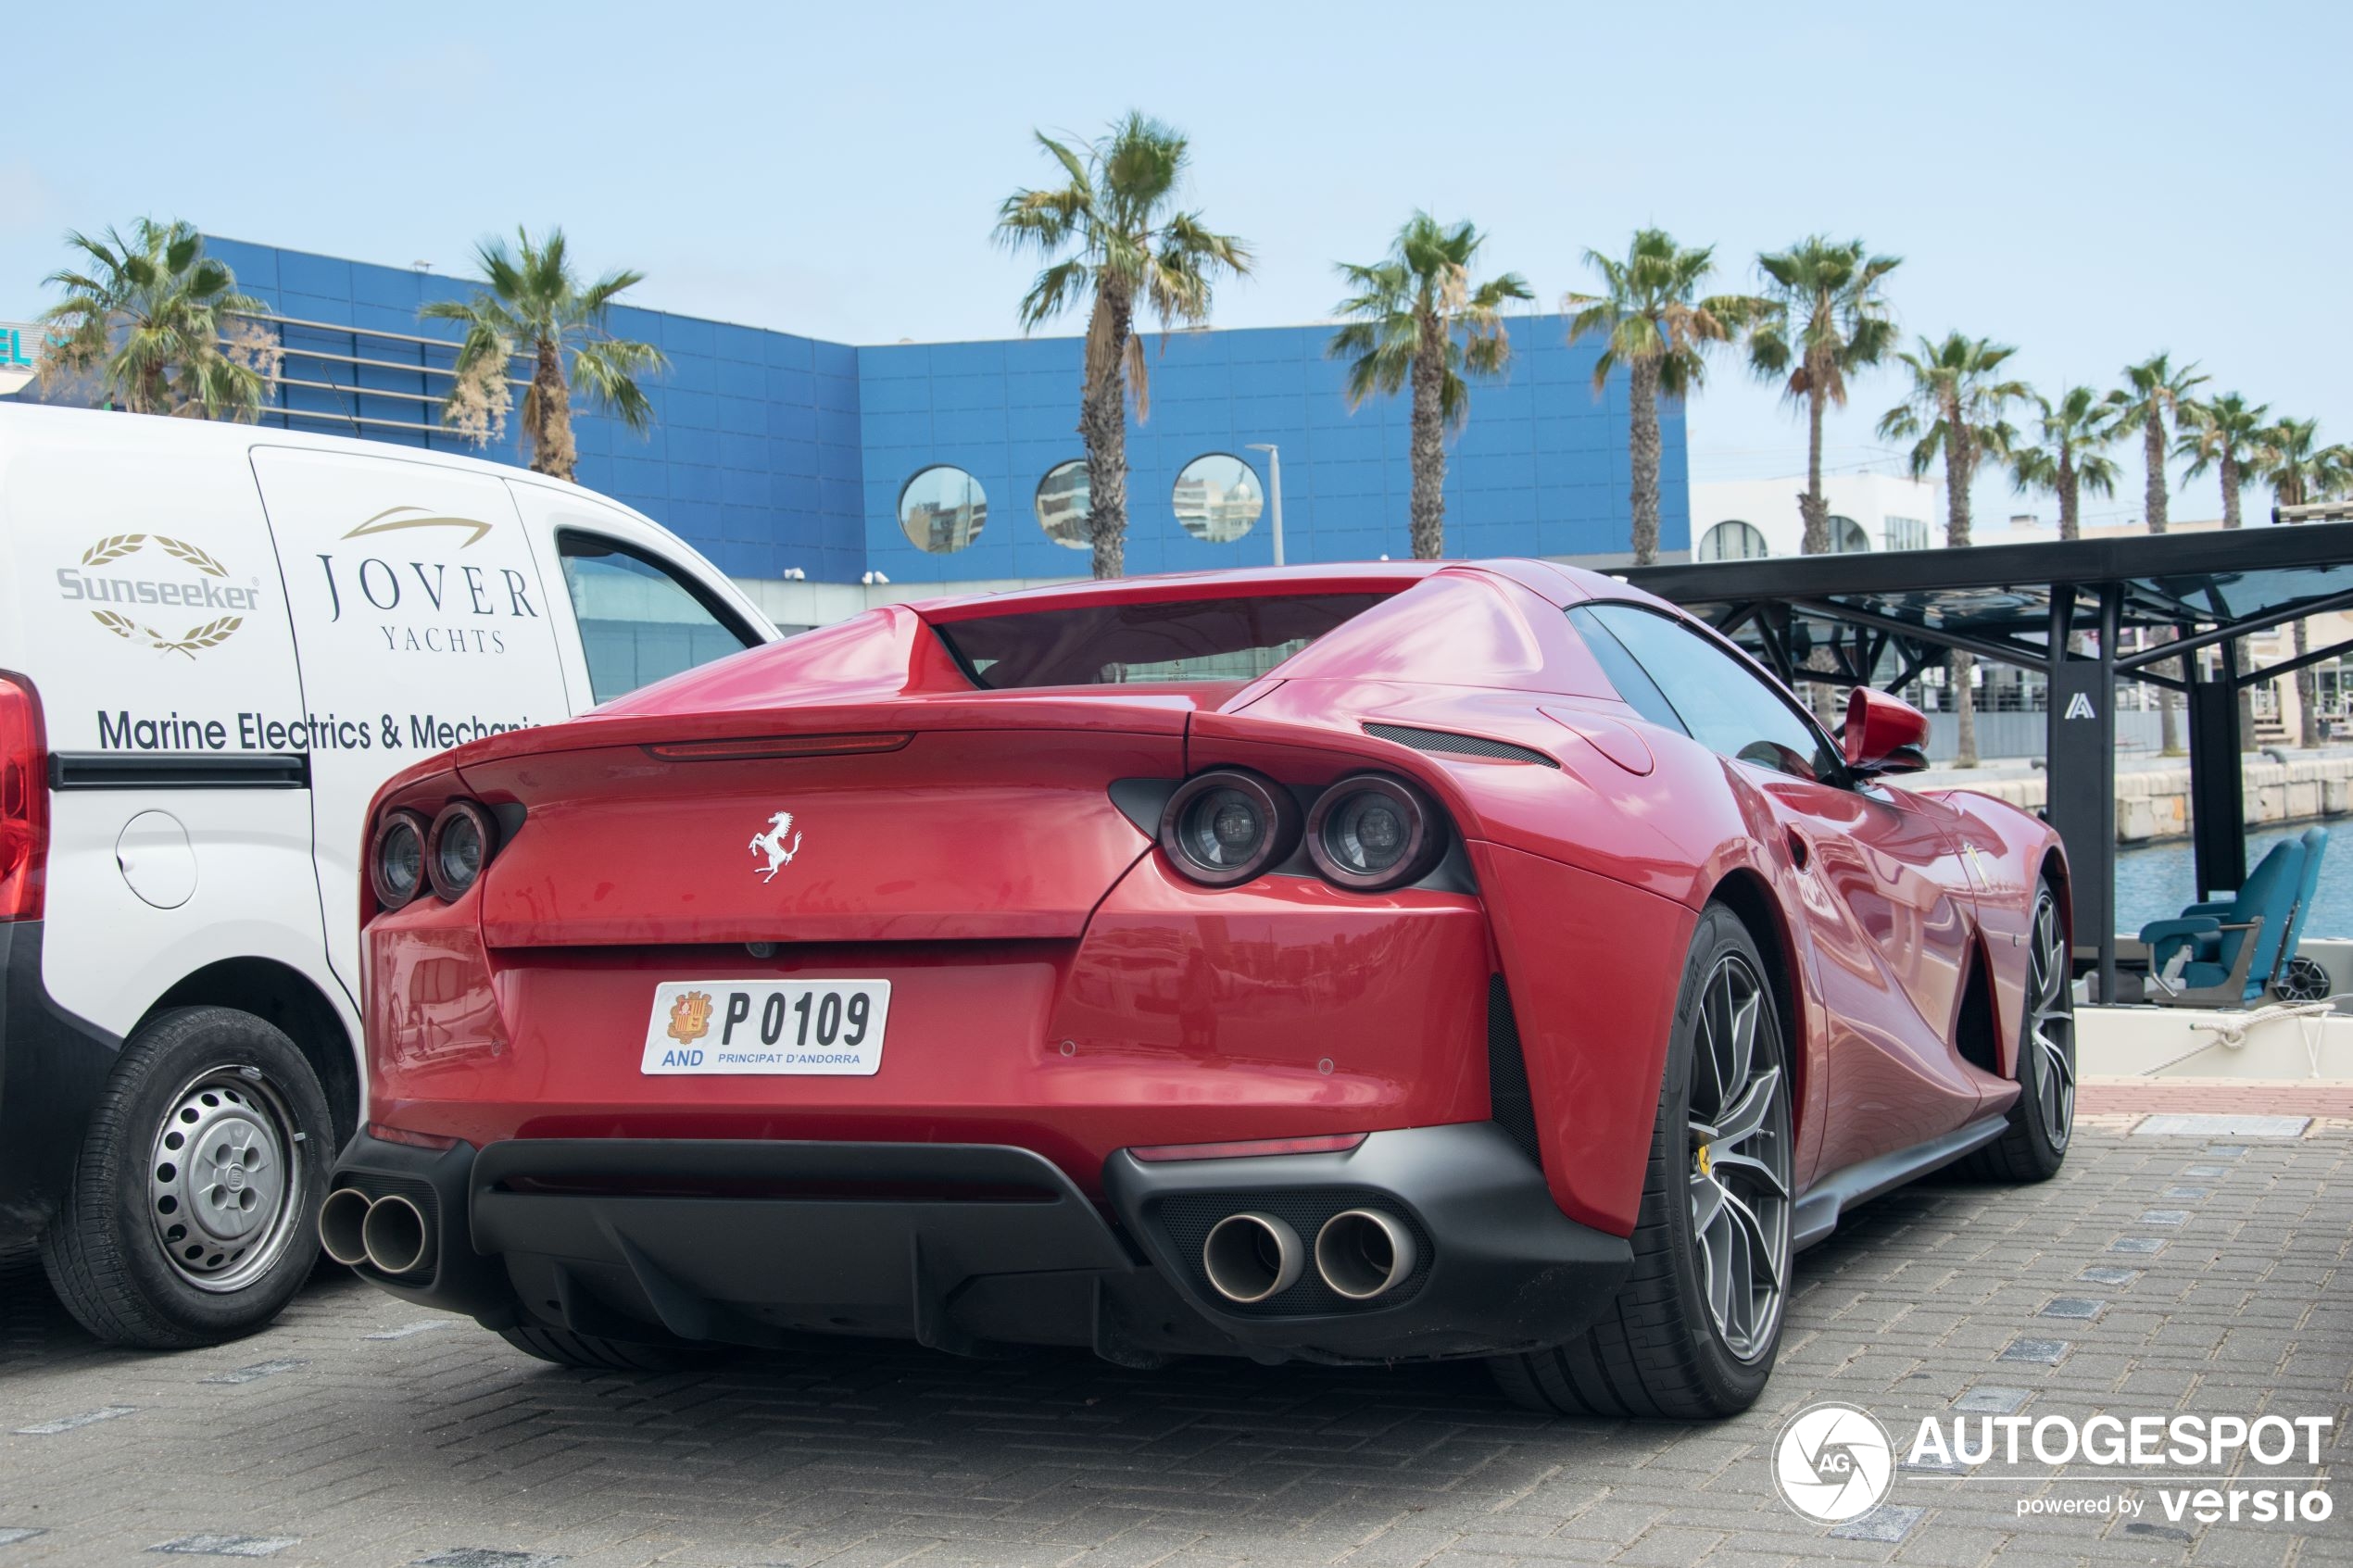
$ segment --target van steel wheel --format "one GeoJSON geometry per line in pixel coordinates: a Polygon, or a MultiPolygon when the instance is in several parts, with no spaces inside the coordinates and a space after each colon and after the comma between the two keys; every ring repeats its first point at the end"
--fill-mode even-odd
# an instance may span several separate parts
{"type": "Polygon", "coordinates": [[[1777,1354],[1792,1264],[1792,1083],[1770,971],[1741,920],[1726,906],[1711,903],[1699,922],[1687,960],[1668,1049],[1628,1276],[1612,1303],[1592,1324],[1557,1348],[1490,1361],[1501,1387],[1519,1403],[1559,1413],[1695,1420],[1735,1415],[1754,1403],[1765,1387],[1777,1354]]]}
{"type": "Polygon", "coordinates": [[[162,1012],[139,1028],[126,1043],[87,1128],[66,1198],[42,1237],[45,1269],[62,1302],[89,1331],[110,1342],[149,1348],[175,1348],[221,1342],[265,1327],[306,1279],[319,1255],[314,1223],[333,1152],[330,1110],[310,1065],[285,1034],[254,1015],[221,1007],[195,1007],[162,1012]]]}
{"type": "Polygon", "coordinates": [[[258,1067],[245,1062],[233,1067],[208,1068],[180,1092],[157,1130],[149,1162],[150,1216],[157,1245],[176,1273],[199,1289],[215,1292],[239,1291],[268,1273],[284,1252],[296,1221],[308,1209],[303,1167],[288,1157],[296,1129],[283,1096],[258,1067]]]}

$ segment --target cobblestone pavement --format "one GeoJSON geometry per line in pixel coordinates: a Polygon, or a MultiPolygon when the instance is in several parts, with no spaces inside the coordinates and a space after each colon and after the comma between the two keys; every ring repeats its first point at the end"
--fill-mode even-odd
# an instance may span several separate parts
{"type": "Polygon", "coordinates": [[[465,1321],[431,1318],[341,1274],[322,1275],[272,1331],[230,1347],[162,1357],[101,1348],[68,1323],[28,1259],[0,1259],[0,1566],[155,1562],[154,1552],[261,1557],[277,1563],[824,1565],[1347,1563],[1351,1568],[1556,1562],[1734,1568],[1816,1560],[1921,1563],[2353,1563],[2353,1484],[2331,1481],[2334,1517],[2290,1525],[2168,1519],[2152,1477],[1994,1461],[1969,1472],[1899,1471],[1885,1506],[1835,1536],[1781,1504],[1765,1456],[1783,1421],[1814,1400],[1841,1399],[1876,1412],[1906,1450],[1921,1416],[1966,1411],[2327,1416],[2334,1422],[2317,1474],[2344,1473],[2353,1371],[2353,1134],[2330,1126],[2287,1141],[2124,1135],[2120,1125],[2085,1128],[2061,1178],[2037,1189],[1924,1185],[1881,1198],[1802,1261],[1779,1371],[1757,1411],[1708,1428],[1544,1420],[1504,1404],[1475,1366],[1347,1371],[1202,1361],[1141,1374],[1067,1353],[982,1363],[883,1346],[654,1378],[572,1374],[535,1363],[465,1321]],[[2138,1516],[2020,1517],[2020,1499],[2141,1499],[2138,1516]]]}

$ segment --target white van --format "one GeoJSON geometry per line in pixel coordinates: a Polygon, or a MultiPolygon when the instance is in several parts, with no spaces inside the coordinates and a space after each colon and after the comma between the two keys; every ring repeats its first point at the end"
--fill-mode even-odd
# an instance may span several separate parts
{"type": "Polygon", "coordinates": [[[562,719],[686,667],[776,637],[776,631],[709,561],[647,518],[573,485],[484,461],[247,426],[0,404],[0,1247],[39,1236],[49,1276],[72,1313],[102,1338],[155,1348],[217,1342],[267,1323],[313,1267],[315,1214],[333,1157],[363,1116],[357,911],[363,811],[380,783],[411,760],[481,734],[562,719]]]}

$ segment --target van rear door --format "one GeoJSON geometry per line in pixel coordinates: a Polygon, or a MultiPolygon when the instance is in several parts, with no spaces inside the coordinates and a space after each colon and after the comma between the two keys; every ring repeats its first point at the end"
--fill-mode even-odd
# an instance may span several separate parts
{"type": "Polygon", "coordinates": [[[252,462],[283,567],[304,697],[312,723],[311,773],[320,884],[331,965],[356,997],[359,984],[356,904],[366,806],[384,779],[414,759],[496,732],[560,721],[586,698],[567,689],[548,591],[561,586],[546,581],[505,484],[496,477],[430,463],[299,448],[256,447],[252,462]]]}
{"type": "Polygon", "coordinates": [[[293,927],[291,941],[315,943],[316,922],[271,896],[287,875],[308,876],[311,827],[300,807],[304,717],[279,570],[241,446],[182,421],[31,408],[0,426],[0,663],[31,678],[42,701],[54,783],[46,900],[52,940],[44,956],[45,983],[59,1004],[111,1030],[125,1033],[163,988],[217,952],[213,933],[268,921],[293,927]]]}

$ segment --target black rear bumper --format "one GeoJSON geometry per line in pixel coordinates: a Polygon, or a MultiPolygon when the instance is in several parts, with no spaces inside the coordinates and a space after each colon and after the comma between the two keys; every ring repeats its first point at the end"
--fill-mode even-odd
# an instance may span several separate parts
{"type": "Polygon", "coordinates": [[[0,1245],[14,1245],[39,1236],[66,1189],[94,1107],[120,1055],[121,1040],[57,1005],[42,981],[43,922],[0,921],[0,1245]]]}
{"type": "Polygon", "coordinates": [[[965,1354],[1013,1344],[1083,1345],[1126,1365],[1189,1352],[1353,1362],[1492,1354],[1558,1343],[1581,1329],[1610,1298],[1631,1262],[1628,1241],[1571,1223],[1554,1205],[1539,1171],[1499,1127],[1483,1123],[1373,1134],[1350,1152],[1147,1164],[1121,1152],[1107,1162],[1101,1205],[1038,1154],[1006,1146],[669,1140],[517,1140],[436,1152],[360,1136],[343,1153],[333,1185],[408,1196],[431,1216],[427,1261],[404,1278],[361,1270],[394,1294],[502,1326],[531,1320],[618,1339],[680,1338],[782,1347],[812,1333],[900,1337],[965,1354]],[[1334,1294],[1314,1276],[1264,1304],[1239,1308],[1211,1290],[1199,1262],[1200,1236],[1223,1214],[1246,1209],[1284,1214],[1308,1240],[1322,1217],[1362,1205],[1400,1217],[1427,1251],[1412,1276],[1388,1296],[1359,1304],[1334,1294]]]}

